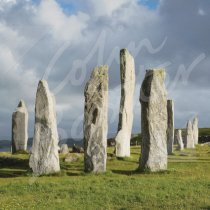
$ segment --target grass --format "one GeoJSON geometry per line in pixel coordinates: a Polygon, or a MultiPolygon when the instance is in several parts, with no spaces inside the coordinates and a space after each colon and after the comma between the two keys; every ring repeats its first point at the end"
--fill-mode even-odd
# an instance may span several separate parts
{"type": "Polygon", "coordinates": [[[210,128],[199,128],[199,135],[202,136],[210,135],[210,128]]]}
{"type": "Polygon", "coordinates": [[[76,163],[67,163],[63,162],[64,156],[61,157],[61,173],[53,176],[34,177],[28,169],[28,154],[23,154],[11,155],[8,153],[0,153],[0,159],[5,156],[9,158],[13,157],[16,161],[15,166],[3,164],[0,169],[0,209],[68,209],[72,210],[79,209],[95,210],[106,209],[116,209],[121,210],[130,209],[134,210],[145,209],[191,209],[210,209],[210,147],[206,145],[204,146],[197,146],[195,150],[175,151],[173,155],[169,156],[169,164],[168,171],[157,173],[137,173],[138,163],[140,147],[131,147],[131,158],[117,159],[112,156],[113,148],[108,148],[107,173],[98,175],[88,174],[83,173],[83,163],[82,156],[76,163]]]}

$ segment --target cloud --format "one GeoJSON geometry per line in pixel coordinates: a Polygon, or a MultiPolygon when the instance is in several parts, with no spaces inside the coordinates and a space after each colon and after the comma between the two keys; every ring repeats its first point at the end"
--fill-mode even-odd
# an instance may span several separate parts
{"type": "Polygon", "coordinates": [[[50,0],[52,1],[47,0],[43,0],[38,7],[37,12],[37,17],[39,22],[47,27],[51,30],[51,32],[55,39],[59,39],[63,41],[72,41],[76,42],[82,38],[83,37],[82,32],[87,26],[87,21],[89,20],[89,16],[88,15],[81,12],[80,13],[79,11],[77,15],[72,15],[68,16],[64,14],[62,10],[55,0],[50,0]]]}
{"type": "Polygon", "coordinates": [[[99,1],[89,0],[90,4],[92,4],[93,10],[95,15],[98,16],[110,16],[116,11],[123,6],[130,3],[131,2],[133,2],[133,0],[114,0],[116,1],[108,0],[103,0],[99,1]]]}
{"type": "Polygon", "coordinates": [[[2,11],[6,8],[10,7],[16,4],[17,3],[16,0],[1,0],[0,3],[0,11],[2,11]]]}
{"type": "Polygon", "coordinates": [[[199,8],[198,13],[198,14],[202,16],[206,15],[205,11],[203,9],[199,8]]]}
{"type": "Polygon", "coordinates": [[[63,136],[81,137],[84,100],[83,92],[85,84],[89,78],[92,69],[97,65],[109,64],[109,84],[110,90],[109,97],[109,133],[114,135],[117,129],[120,95],[119,52],[120,48],[128,48],[135,58],[136,72],[136,81],[134,125],[133,132],[140,132],[140,104],[138,99],[140,87],[145,73],[145,69],[160,66],[167,66],[167,87],[169,91],[169,97],[175,100],[176,127],[183,127],[188,118],[197,113],[200,118],[200,126],[208,127],[210,123],[207,117],[210,90],[209,84],[210,46],[209,13],[210,3],[206,1],[186,0],[187,1],[161,0],[157,9],[150,9],[147,3],[135,0],[103,0],[97,1],[89,0],[67,1],[43,0],[37,3],[26,0],[18,0],[10,2],[0,1],[0,45],[1,49],[0,56],[0,98],[0,114],[2,122],[0,124],[0,138],[10,138],[11,124],[11,115],[21,98],[25,99],[29,109],[30,129],[30,136],[33,136],[34,110],[34,104],[37,85],[39,80],[43,77],[48,80],[50,89],[56,94],[58,122],[58,127],[63,136]],[[63,5],[68,5],[68,13],[63,5]],[[186,70],[190,70],[187,75],[186,70]]]}

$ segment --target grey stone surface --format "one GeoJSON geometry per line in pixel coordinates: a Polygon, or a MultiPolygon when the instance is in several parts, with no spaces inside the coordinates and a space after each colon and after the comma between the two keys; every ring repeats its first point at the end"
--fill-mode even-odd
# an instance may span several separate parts
{"type": "Polygon", "coordinates": [[[173,152],[174,135],[174,104],[172,100],[168,100],[167,103],[167,107],[168,119],[167,136],[167,150],[169,155],[171,155],[173,152]]]}
{"type": "Polygon", "coordinates": [[[192,122],[189,120],[187,123],[185,138],[185,147],[188,148],[195,148],[194,141],[193,130],[192,126],[192,122]]]}
{"type": "Polygon", "coordinates": [[[55,105],[55,99],[49,89],[47,82],[42,79],[39,83],[36,96],[35,113],[35,121],[34,136],[32,149],[32,153],[30,157],[29,164],[33,171],[37,175],[52,174],[60,171],[59,159],[58,150],[59,149],[58,144],[58,138],[56,118],[55,105]]]}
{"type": "Polygon", "coordinates": [[[165,70],[157,69],[159,70],[147,70],[144,80],[142,84],[140,97],[141,107],[141,116],[142,142],[141,149],[140,166],[141,170],[147,170],[155,172],[156,171],[167,170],[167,123],[168,125],[167,118],[167,93],[165,87],[165,83],[164,85],[166,75],[165,70]]]}
{"type": "Polygon", "coordinates": [[[27,109],[23,100],[22,99],[19,103],[17,108],[15,112],[13,113],[12,118],[12,153],[16,153],[18,151],[25,151],[27,150],[28,134],[28,113],[27,109]]]}
{"type": "Polygon", "coordinates": [[[107,155],[106,151],[107,145],[107,138],[108,122],[107,118],[108,112],[108,66],[101,66],[95,68],[92,72],[90,80],[87,82],[84,93],[85,97],[84,120],[84,170],[87,172],[91,172],[98,173],[106,171],[106,165],[107,155]]]}
{"type": "Polygon", "coordinates": [[[182,130],[178,129],[180,130],[176,130],[175,139],[176,137],[177,145],[177,150],[181,151],[182,150],[184,149],[184,145],[182,135],[182,130]]]}
{"type": "Polygon", "coordinates": [[[192,125],[193,132],[194,144],[197,145],[198,144],[199,132],[198,123],[198,119],[196,116],[193,120],[192,125]]]}
{"type": "Polygon", "coordinates": [[[65,155],[69,153],[69,149],[67,144],[62,144],[60,148],[60,154],[61,154],[65,155]]]}
{"type": "Polygon", "coordinates": [[[130,54],[127,49],[122,49],[120,52],[120,64],[121,86],[121,93],[120,110],[119,115],[118,132],[115,139],[116,143],[116,156],[119,157],[130,157],[130,142],[132,130],[133,120],[133,102],[135,86],[135,66],[133,57],[130,54]]]}

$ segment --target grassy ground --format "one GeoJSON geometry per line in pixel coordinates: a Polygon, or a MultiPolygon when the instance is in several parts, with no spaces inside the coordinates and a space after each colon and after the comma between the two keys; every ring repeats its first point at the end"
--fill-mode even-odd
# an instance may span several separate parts
{"type": "Polygon", "coordinates": [[[210,135],[210,128],[199,128],[199,135],[201,136],[210,135]]]}
{"type": "Polygon", "coordinates": [[[62,172],[55,176],[35,177],[29,172],[27,163],[28,155],[17,155],[13,156],[8,153],[0,153],[0,157],[14,157],[16,162],[8,166],[2,163],[0,170],[0,209],[62,209],[71,209],[69,210],[84,209],[96,210],[105,209],[117,209],[121,210],[128,209],[174,209],[191,209],[210,209],[210,146],[197,146],[196,150],[185,150],[181,152],[175,152],[175,154],[169,157],[169,168],[167,172],[157,173],[138,173],[134,171],[138,168],[139,147],[132,147],[132,157],[119,160],[110,156],[114,148],[109,148],[107,167],[107,173],[99,175],[83,174],[83,165],[82,158],[76,162],[70,164],[62,162],[63,158],[61,156],[61,162],[62,172]]]}

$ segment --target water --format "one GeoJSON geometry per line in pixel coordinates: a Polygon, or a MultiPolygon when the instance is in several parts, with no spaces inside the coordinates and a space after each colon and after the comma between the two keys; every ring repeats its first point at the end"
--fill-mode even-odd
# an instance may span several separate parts
{"type": "Polygon", "coordinates": [[[11,149],[7,147],[3,148],[0,148],[0,152],[11,152],[11,149]]]}

